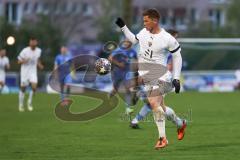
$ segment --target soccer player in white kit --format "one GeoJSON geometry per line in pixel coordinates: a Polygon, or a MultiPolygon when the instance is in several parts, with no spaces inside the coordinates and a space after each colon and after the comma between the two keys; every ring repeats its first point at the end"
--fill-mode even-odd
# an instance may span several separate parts
{"type": "MultiPolygon", "coordinates": [[[[184,137],[184,130],[186,127],[187,121],[184,119],[182,119],[179,117],[177,115],[173,110],[172,108],[166,105],[165,106],[164,100],[163,98],[161,106],[164,106],[165,108],[165,115],[166,119],[171,121],[177,127],[177,131],[178,135],[177,134],[178,140],[182,140],[184,137]]],[[[138,114],[132,120],[130,124],[130,127],[134,129],[138,129],[139,127],[138,123],[146,117],[148,113],[152,111],[150,105],[147,103],[146,102],[140,110],[138,114]]],[[[168,58],[167,63],[167,67],[170,72],[172,72],[172,55],[170,52],[168,58]]],[[[178,36],[178,31],[174,30],[175,29],[171,29],[166,32],[170,33],[174,38],[177,38],[178,36]]]]}
{"type": "Polygon", "coordinates": [[[6,69],[10,69],[10,66],[8,57],[6,55],[6,50],[4,49],[0,49],[0,95],[5,84],[6,73],[5,72],[6,69]]]}
{"type": "MultiPolygon", "coordinates": [[[[139,67],[140,81],[146,86],[147,92],[147,99],[152,109],[154,117],[158,130],[159,134],[159,138],[155,146],[156,149],[162,148],[167,146],[168,142],[166,138],[165,127],[165,113],[166,109],[163,105],[163,95],[171,91],[174,86],[175,92],[179,94],[180,88],[180,76],[182,64],[182,58],[180,53],[181,49],[179,44],[176,39],[159,26],[160,15],[157,10],[153,9],[149,9],[143,12],[143,16],[144,28],[136,36],[130,31],[121,18],[117,19],[116,23],[121,29],[129,41],[130,40],[133,44],[139,43],[140,47],[139,56],[139,67]],[[173,59],[173,72],[167,71],[167,61],[168,53],[165,51],[167,50],[172,53],[173,59]],[[144,76],[144,70],[146,69],[152,73],[147,75],[149,76],[144,76]],[[160,68],[155,66],[164,66],[160,68]]],[[[173,111],[171,114],[175,114],[173,111]]],[[[184,132],[184,128],[182,131],[184,132]]]]}
{"type": "Polygon", "coordinates": [[[38,80],[37,75],[37,68],[38,66],[41,70],[44,67],[40,61],[41,51],[41,49],[37,47],[38,43],[38,41],[36,38],[32,37],[29,41],[29,46],[23,49],[20,53],[18,57],[18,64],[22,65],[21,66],[20,75],[20,82],[19,101],[19,111],[22,112],[24,111],[24,97],[26,88],[30,83],[31,89],[27,103],[27,107],[29,111],[32,111],[33,110],[32,101],[33,96],[36,91],[37,87],[38,80]]]}

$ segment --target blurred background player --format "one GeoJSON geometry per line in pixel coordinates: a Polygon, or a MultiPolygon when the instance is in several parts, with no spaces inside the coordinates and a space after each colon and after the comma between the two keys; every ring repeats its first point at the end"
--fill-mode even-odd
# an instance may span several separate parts
{"type": "Polygon", "coordinates": [[[31,37],[29,41],[29,46],[23,49],[20,53],[18,57],[18,64],[22,65],[21,66],[20,75],[20,82],[19,101],[19,111],[22,112],[24,111],[24,97],[26,89],[26,88],[30,83],[31,89],[29,93],[29,97],[27,103],[27,107],[29,111],[32,111],[33,110],[32,101],[33,96],[35,93],[37,89],[38,78],[37,77],[37,67],[39,67],[41,69],[45,68],[44,67],[41,62],[40,59],[41,53],[41,49],[37,47],[38,43],[38,41],[35,37],[31,37]]]}
{"type": "Polygon", "coordinates": [[[6,69],[10,69],[10,66],[8,57],[6,55],[6,50],[4,49],[0,49],[0,94],[1,94],[5,84],[5,80],[6,76],[5,71],[6,69]]]}
{"type": "Polygon", "coordinates": [[[240,69],[239,69],[235,71],[235,75],[237,82],[236,89],[239,90],[240,90],[240,69]]]}
{"type": "Polygon", "coordinates": [[[150,105],[153,112],[155,122],[157,126],[159,134],[159,138],[155,146],[156,149],[162,148],[167,146],[168,142],[166,137],[165,128],[165,115],[166,109],[163,105],[163,95],[171,91],[173,86],[175,88],[175,92],[179,94],[180,88],[180,79],[179,81],[182,65],[182,60],[180,51],[181,49],[179,44],[176,39],[159,26],[160,15],[158,11],[154,9],[149,9],[143,12],[144,29],[142,29],[136,36],[129,30],[124,21],[120,18],[117,19],[116,23],[121,29],[127,38],[134,44],[139,42],[140,46],[139,60],[139,72],[143,83],[147,89],[147,99],[150,105]],[[164,51],[167,50],[173,54],[173,69],[172,73],[166,69],[162,68],[163,71],[166,70],[165,74],[160,77],[162,71],[157,66],[167,66],[167,53],[164,51]],[[151,76],[145,77],[141,71],[147,70],[146,69],[150,72],[154,72],[151,76]],[[156,80],[155,75],[159,76],[156,80]],[[154,89],[155,86],[158,89],[154,89]],[[164,42],[166,43],[159,43],[164,42]]]}
{"type": "Polygon", "coordinates": [[[66,99],[69,95],[70,91],[70,87],[69,84],[72,83],[72,78],[70,72],[71,74],[71,69],[73,66],[72,56],[71,55],[68,50],[66,46],[62,46],[60,50],[60,52],[56,57],[54,63],[54,68],[55,72],[54,73],[58,74],[54,76],[59,80],[60,86],[60,93],[62,104],[67,103],[67,99],[66,99]]]}
{"type": "MultiPolygon", "coordinates": [[[[172,121],[177,127],[178,137],[179,140],[182,140],[184,135],[180,133],[183,133],[180,131],[184,121],[185,124],[186,122],[186,120],[182,120],[182,119],[178,117],[172,109],[172,108],[164,104],[164,98],[161,105],[166,107],[165,115],[167,119],[168,120],[172,121]]],[[[138,129],[139,127],[138,123],[142,120],[151,112],[151,108],[149,104],[147,102],[140,110],[140,111],[136,116],[131,122],[130,126],[135,129],[138,129]]],[[[167,69],[171,72],[172,72],[173,66],[172,59],[172,55],[169,51],[167,61],[167,69]]],[[[178,31],[177,31],[173,29],[169,29],[167,32],[171,34],[174,38],[177,38],[178,36],[178,31]]]]}
{"type": "Polygon", "coordinates": [[[130,90],[130,85],[128,80],[132,78],[133,78],[136,73],[133,67],[134,66],[130,65],[137,61],[137,55],[136,51],[132,48],[132,44],[130,41],[126,40],[122,42],[121,42],[120,46],[115,50],[112,53],[108,58],[112,64],[112,71],[111,76],[112,74],[113,89],[110,94],[110,96],[112,96],[116,94],[121,89],[124,87],[126,93],[125,94],[126,110],[126,114],[130,114],[134,111],[133,110],[130,106],[135,105],[135,96],[130,90]]]}

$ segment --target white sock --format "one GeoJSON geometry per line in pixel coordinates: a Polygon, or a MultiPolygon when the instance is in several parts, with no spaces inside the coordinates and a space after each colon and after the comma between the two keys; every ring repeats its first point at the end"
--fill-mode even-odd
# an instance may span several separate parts
{"type": "Polygon", "coordinates": [[[29,93],[28,101],[28,105],[32,105],[32,100],[34,92],[31,90],[29,93]]]}
{"type": "Polygon", "coordinates": [[[164,112],[161,106],[159,106],[156,111],[153,111],[154,119],[158,129],[159,134],[159,138],[162,137],[166,137],[165,128],[165,117],[164,112]]]}
{"type": "Polygon", "coordinates": [[[138,124],[139,122],[137,118],[136,117],[130,122],[133,124],[138,124]]]}
{"type": "Polygon", "coordinates": [[[182,119],[178,117],[175,113],[173,109],[167,106],[166,105],[166,110],[165,115],[167,119],[168,120],[172,121],[179,129],[181,127],[183,122],[182,123],[182,119]]]}
{"type": "Polygon", "coordinates": [[[25,93],[20,90],[19,93],[19,106],[23,107],[24,99],[24,97],[25,93]]]}

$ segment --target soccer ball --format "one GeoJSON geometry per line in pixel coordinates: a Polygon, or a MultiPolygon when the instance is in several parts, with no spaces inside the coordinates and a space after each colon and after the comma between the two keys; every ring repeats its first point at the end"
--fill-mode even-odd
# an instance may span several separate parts
{"type": "Polygon", "coordinates": [[[99,74],[100,75],[104,75],[108,74],[111,70],[111,65],[110,61],[104,58],[100,58],[96,60],[95,65],[95,72],[99,74]]]}

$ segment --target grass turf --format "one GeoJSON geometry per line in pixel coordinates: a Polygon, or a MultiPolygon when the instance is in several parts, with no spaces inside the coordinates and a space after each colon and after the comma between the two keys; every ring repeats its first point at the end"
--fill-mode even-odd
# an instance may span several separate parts
{"type": "MultiPolygon", "coordinates": [[[[123,119],[124,105],[122,101],[116,109],[109,114],[97,119],[87,122],[68,122],[57,119],[54,113],[54,108],[59,99],[59,95],[51,95],[38,93],[34,99],[34,111],[19,113],[17,109],[18,103],[18,95],[0,95],[0,159],[5,160],[22,159],[26,160],[30,159],[39,160],[47,159],[58,160],[82,159],[87,160],[93,159],[114,160],[137,159],[135,160],[158,159],[210,160],[215,159],[240,159],[240,137],[239,116],[240,110],[239,101],[240,93],[203,93],[187,92],[179,95],[171,94],[166,97],[166,103],[174,108],[177,113],[189,119],[190,121],[185,137],[183,141],[178,141],[176,135],[176,127],[168,121],[166,130],[169,142],[169,146],[161,150],[154,150],[154,146],[158,135],[155,124],[149,120],[140,124],[142,129],[134,130],[128,127],[129,122],[123,119]]],[[[73,96],[74,103],[71,109],[74,112],[88,110],[90,106],[96,106],[99,102],[98,100],[88,99],[87,97],[73,96]]],[[[136,110],[139,110],[142,103],[139,102],[136,110]]]]}

